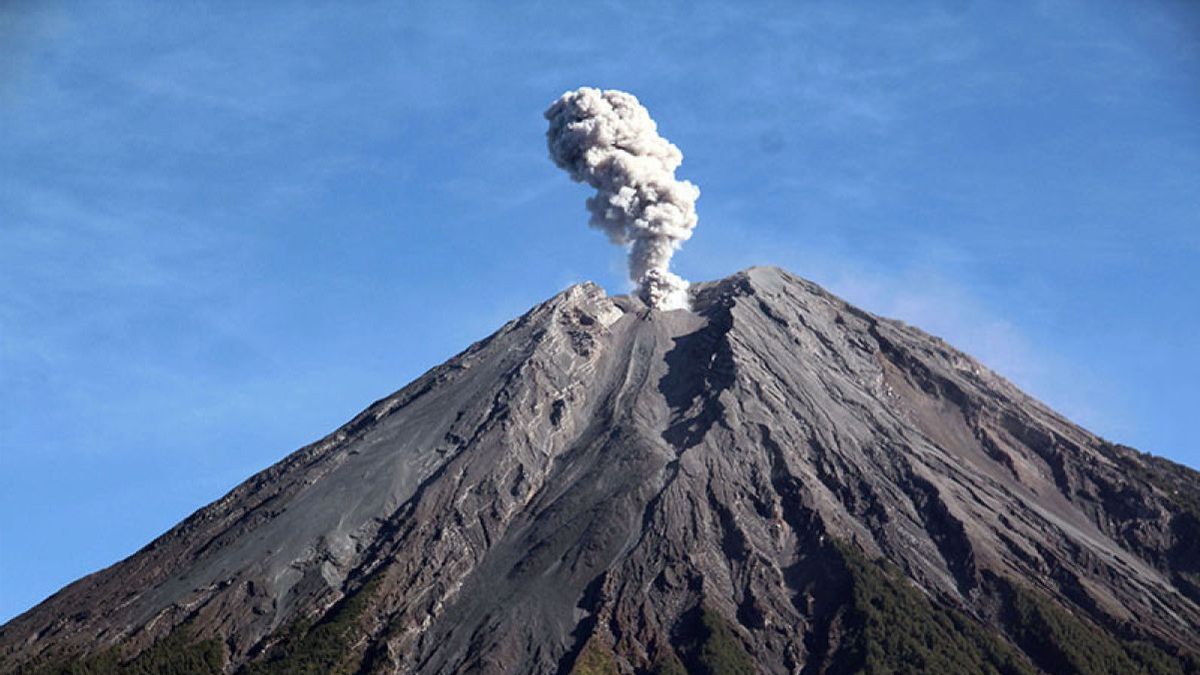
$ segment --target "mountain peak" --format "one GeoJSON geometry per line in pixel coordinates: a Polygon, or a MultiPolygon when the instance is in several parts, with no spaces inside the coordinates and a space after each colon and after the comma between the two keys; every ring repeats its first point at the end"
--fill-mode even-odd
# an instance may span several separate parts
{"type": "Polygon", "coordinates": [[[777,267],[758,267],[691,287],[691,310],[653,311],[634,296],[609,296],[592,282],[573,285],[365,411],[335,432],[255,476],[125,561],[79,581],[0,629],[3,665],[119,650],[128,659],[158,658],[163,645],[206,644],[220,652],[220,670],[258,672],[343,669],[352,672],[567,672],[595,662],[608,672],[645,673],[674,666],[705,672],[713,652],[761,672],[853,672],[874,640],[897,640],[867,627],[897,622],[870,614],[902,606],[899,630],[925,630],[912,639],[965,660],[933,663],[930,668],[1054,673],[1079,656],[1063,635],[1087,635],[1136,668],[1151,656],[1174,663],[1199,647],[1200,599],[1200,490],[1195,472],[1109,444],[1071,423],[944,342],[899,322],[876,317],[777,267]],[[866,592],[885,595],[856,605],[866,592]]]}

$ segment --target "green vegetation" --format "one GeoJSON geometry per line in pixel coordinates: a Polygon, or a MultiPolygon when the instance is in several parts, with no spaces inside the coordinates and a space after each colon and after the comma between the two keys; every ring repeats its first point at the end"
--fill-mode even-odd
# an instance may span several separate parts
{"type": "Polygon", "coordinates": [[[569,675],[619,675],[612,649],[606,645],[602,645],[598,639],[594,637],[589,639],[575,661],[569,675]]]}
{"type": "MultiPolygon", "coordinates": [[[[938,606],[904,579],[900,572],[888,563],[869,560],[845,545],[840,550],[851,579],[852,597],[842,619],[843,636],[828,672],[834,675],[849,673],[980,673],[1020,675],[1036,672],[1001,635],[955,609],[938,606]]],[[[1191,656],[1177,657],[1150,642],[1122,640],[1034,592],[1009,583],[1006,628],[1017,645],[1043,672],[1088,675],[1200,675],[1200,662],[1191,656]]]]}
{"type": "Polygon", "coordinates": [[[832,674],[853,673],[976,673],[996,675],[1026,675],[1035,672],[1009,645],[963,613],[935,605],[922,593],[910,585],[893,566],[868,560],[848,547],[841,547],[842,556],[851,578],[852,598],[843,618],[844,635],[828,672],[832,674]]]}
{"type": "Polygon", "coordinates": [[[658,658],[651,672],[654,675],[688,675],[688,672],[675,653],[668,648],[658,658]]]}
{"type": "Polygon", "coordinates": [[[375,576],[357,591],[345,597],[316,623],[298,622],[291,627],[280,641],[263,660],[248,664],[240,671],[246,675],[320,675],[356,672],[359,664],[349,663],[358,621],[379,587],[380,576],[375,576]]]}
{"type": "Polygon", "coordinates": [[[30,675],[217,675],[222,674],[225,660],[224,646],[214,638],[193,643],[188,627],[184,624],[130,661],[122,663],[119,653],[115,648],[90,656],[36,667],[18,672],[30,675]]]}
{"type": "Polygon", "coordinates": [[[753,675],[756,671],[753,662],[740,640],[720,614],[708,608],[702,608],[701,623],[703,631],[697,657],[700,672],[709,675],[753,675]]]}
{"type": "MultiPolygon", "coordinates": [[[[688,668],[668,645],[663,648],[649,672],[653,675],[754,675],[757,671],[752,660],[734,631],[720,614],[706,607],[701,607],[687,615],[684,622],[689,628],[687,633],[690,637],[683,651],[688,661],[688,668]]],[[[577,656],[569,675],[615,675],[619,673],[612,647],[592,636],[577,656]]]]}
{"type": "Polygon", "coordinates": [[[1121,640],[1029,590],[1011,584],[1010,629],[1017,642],[1041,668],[1050,672],[1067,672],[1085,675],[1188,675],[1200,672],[1200,663],[1193,657],[1178,658],[1147,642],[1121,640]]]}

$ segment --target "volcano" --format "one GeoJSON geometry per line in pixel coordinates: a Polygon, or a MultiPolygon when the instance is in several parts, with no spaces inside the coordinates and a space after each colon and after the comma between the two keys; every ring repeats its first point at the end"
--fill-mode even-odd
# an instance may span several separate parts
{"type": "Polygon", "coordinates": [[[811,283],[776,268],[756,268],[692,288],[691,310],[661,311],[587,283],[567,289],[360,414],[337,431],[262,471],[124,561],[77,581],[0,628],[0,669],[5,672],[442,673],[1197,673],[1200,664],[1200,473],[1107,441],[1071,423],[962,352],[913,327],[859,310],[811,283]]]}

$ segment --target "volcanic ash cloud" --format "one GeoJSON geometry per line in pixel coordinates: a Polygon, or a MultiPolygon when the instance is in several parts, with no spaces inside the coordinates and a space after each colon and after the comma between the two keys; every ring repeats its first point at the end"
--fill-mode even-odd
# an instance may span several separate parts
{"type": "Polygon", "coordinates": [[[564,94],[544,112],[550,126],[546,136],[551,159],[577,182],[584,182],[598,190],[586,203],[591,214],[590,225],[605,232],[613,243],[628,247],[630,279],[637,285],[639,296],[654,308],[675,309],[688,307],[687,282],[669,271],[670,259],[682,243],[691,237],[697,223],[695,203],[700,193],[698,187],[688,181],[675,179],[675,171],[683,160],[681,151],[658,133],[656,124],[634,95],[625,92],[584,87],[564,94]]]}

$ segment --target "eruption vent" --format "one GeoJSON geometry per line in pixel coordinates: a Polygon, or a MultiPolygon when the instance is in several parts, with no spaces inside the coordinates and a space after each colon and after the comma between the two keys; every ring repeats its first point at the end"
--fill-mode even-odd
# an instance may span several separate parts
{"type": "Polygon", "coordinates": [[[675,309],[688,307],[687,282],[669,271],[670,259],[680,244],[690,238],[698,221],[694,206],[700,190],[688,181],[676,179],[674,173],[682,160],[680,149],[658,134],[656,124],[636,97],[626,92],[585,87],[563,94],[544,114],[549,123],[547,141],[551,159],[576,181],[589,183],[598,192],[586,201],[591,215],[590,225],[604,231],[613,243],[629,247],[629,274],[643,300],[660,309],[675,309]]]}

